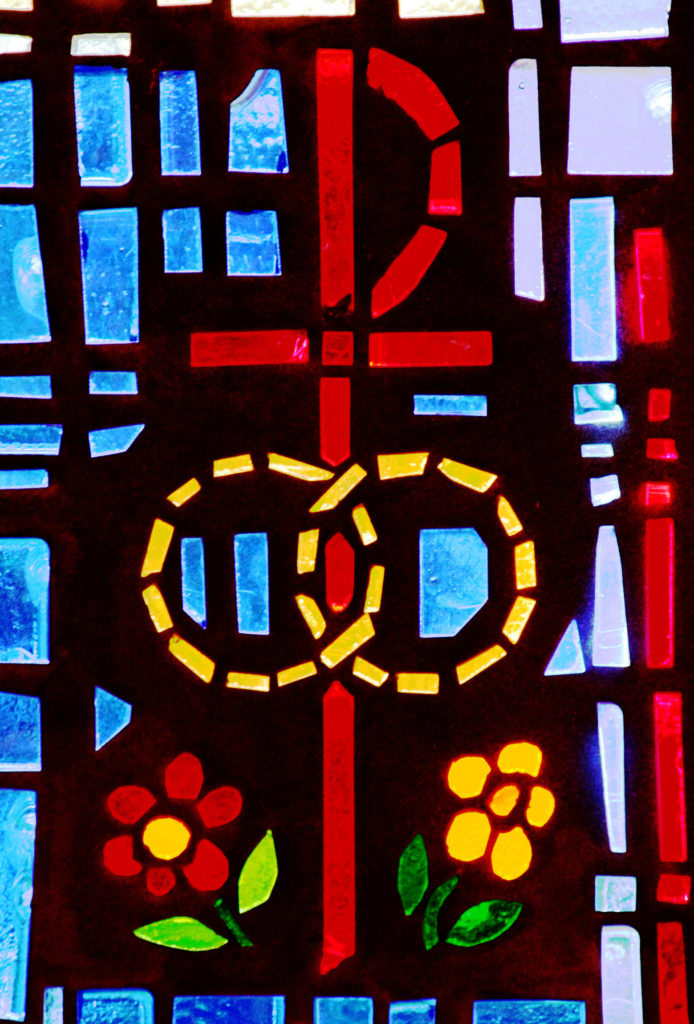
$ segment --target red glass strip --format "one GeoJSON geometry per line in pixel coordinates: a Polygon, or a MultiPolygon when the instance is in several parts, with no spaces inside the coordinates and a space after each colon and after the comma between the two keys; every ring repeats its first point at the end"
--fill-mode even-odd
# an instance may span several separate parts
{"type": "Polygon", "coordinates": [[[657,900],[660,902],[670,903],[678,905],[685,905],[689,904],[691,895],[691,877],[688,875],[670,874],[662,874],[659,879],[657,889],[657,900]]]}
{"type": "Polygon", "coordinates": [[[341,533],[337,533],[327,542],[325,550],[325,578],[326,602],[333,612],[339,613],[345,610],[351,602],[354,594],[355,570],[355,557],[353,548],[341,533]]]}
{"type": "Polygon", "coordinates": [[[686,810],[682,736],[682,693],[655,693],[654,698],[654,717],[656,752],[656,771],[659,847],[661,861],[681,863],[687,860],[686,810]]]}
{"type": "Polygon", "coordinates": [[[451,142],[434,149],[431,156],[431,166],[428,211],[430,215],[462,215],[462,188],[460,142],[451,142]]]}
{"type": "Polygon", "coordinates": [[[327,365],[339,365],[344,366],[353,364],[353,333],[346,331],[324,331],[322,342],[322,364],[327,365]]]}
{"type": "Polygon", "coordinates": [[[372,289],[371,312],[373,318],[379,317],[404,301],[415,289],[431,266],[447,238],[447,232],[423,224],[403,249],[394,259],[384,274],[372,289]]]}
{"type": "Polygon", "coordinates": [[[324,847],[323,870],[323,949],[320,971],[323,975],[355,953],[355,824],[354,801],[354,699],[339,682],[334,681],[323,697],[323,839],[324,847]]]}
{"type": "Polygon", "coordinates": [[[192,333],[190,340],[190,361],[192,367],[216,367],[238,365],[261,365],[303,363],[309,360],[309,342],[307,332],[299,330],[276,330],[278,331],[216,332],[192,333]]]}
{"type": "Polygon", "coordinates": [[[457,332],[389,332],[371,334],[369,340],[369,365],[373,367],[442,367],[487,366],[493,364],[492,333],[485,331],[461,331],[457,332]]]}
{"type": "Polygon", "coordinates": [[[416,122],[427,137],[433,141],[457,126],[460,122],[438,87],[426,73],[416,66],[383,50],[372,48],[369,53],[367,81],[372,88],[383,91],[384,95],[395,102],[416,122]]]}
{"type": "Polygon", "coordinates": [[[336,377],[332,378],[328,377],[320,380],[320,444],[321,458],[330,465],[337,466],[349,457],[350,452],[351,387],[349,378],[336,377]]]}
{"type": "Polygon", "coordinates": [[[353,53],[349,50],[319,49],[316,54],[317,126],[321,277],[321,300],[323,307],[343,314],[354,310],[354,210],[353,187],[353,53]]]}
{"type": "Polygon", "coordinates": [[[646,663],[649,668],[671,668],[674,664],[675,645],[674,624],[675,539],[674,520],[670,518],[648,519],[645,529],[645,618],[646,663]]]}
{"type": "Polygon", "coordinates": [[[667,278],[665,244],[662,230],[658,228],[634,231],[634,241],[639,307],[640,330],[641,340],[645,342],[664,342],[670,340],[669,302],[667,278]]]}
{"type": "Polygon", "coordinates": [[[647,441],[647,449],[646,454],[648,458],[656,460],[663,460],[674,461],[679,458],[674,440],[670,438],[649,438],[647,441]]]}
{"type": "Polygon", "coordinates": [[[646,482],[642,487],[640,491],[640,500],[642,504],[648,507],[667,507],[671,505],[673,498],[673,488],[671,483],[667,482],[646,482]]]}
{"type": "Polygon", "coordinates": [[[685,950],[682,924],[678,922],[657,922],[659,998],[660,1024],[689,1024],[685,950]]]}
{"type": "Polygon", "coordinates": [[[670,418],[672,393],[670,389],[653,388],[649,390],[648,399],[648,418],[649,422],[662,422],[666,421],[670,418]]]}

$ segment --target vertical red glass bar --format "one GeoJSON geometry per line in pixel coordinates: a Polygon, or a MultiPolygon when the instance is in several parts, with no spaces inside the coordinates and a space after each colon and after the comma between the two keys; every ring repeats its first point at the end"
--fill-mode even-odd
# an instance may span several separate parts
{"type": "Polygon", "coordinates": [[[323,708],[323,949],[320,970],[323,975],[355,953],[355,821],[354,798],[354,699],[339,682],[334,681],[323,697],[323,708]]]}
{"type": "Polygon", "coordinates": [[[349,457],[351,448],[350,426],[351,414],[351,385],[348,377],[327,377],[320,380],[320,446],[321,458],[330,465],[337,466],[349,457]]]}
{"type": "Polygon", "coordinates": [[[660,1024],[689,1024],[685,950],[682,924],[675,922],[658,922],[657,927],[659,995],[660,1024]]]}
{"type": "Polygon", "coordinates": [[[687,860],[687,833],[683,747],[682,693],[655,693],[654,698],[654,714],[658,824],[660,857],[663,861],[680,863],[687,860]]]}
{"type": "Polygon", "coordinates": [[[638,291],[640,328],[641,340],[645,342],[664,342],[670,339],[669,305],[666,272],[666,257],[663,233],[660,228],[635,230],[634,241],[638,291]]]}
{"type": "Polygon", "coordinates": [[[646,661],[649,668],[663,669],[673,667],[675,652],[674,617],[675,539],[673,518],[648,519],[645,529],[645,593],[646,661]]]}
{"type": "Polygon", "coordinates": [[[352,600],[354,592],[355,570],[355,557],[353,548],[341,533],[337,533],[327,542],[325,550],[325,580],[326,602],[333,612],[340,613],[348,607],[352,600]]]}
{"type": "Polygon", "coordinates": [[[354,236],[353,163],[353,55],[350,50],[317,50],[316,61],[318,168],[321,262],[321,300],[323,307],[343,314],[354,310],[354,236]]]}

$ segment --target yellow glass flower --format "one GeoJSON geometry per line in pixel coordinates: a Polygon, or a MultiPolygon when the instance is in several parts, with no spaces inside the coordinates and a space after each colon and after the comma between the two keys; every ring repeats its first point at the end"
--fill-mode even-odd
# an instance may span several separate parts
{"type": "Polygon", "coordinates": [[[183,822],[176,818],[169,816],[162,816],[150,820],[144,828],[142,839],[144,844],[157,859],[167,861],[175,859],[187,849],[191,836],[191,831],[183,822]]]}

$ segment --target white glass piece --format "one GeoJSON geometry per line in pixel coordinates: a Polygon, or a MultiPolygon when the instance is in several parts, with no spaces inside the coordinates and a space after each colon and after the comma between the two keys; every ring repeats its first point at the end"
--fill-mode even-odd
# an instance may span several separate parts
{"type": "Polygon", "coordinates": [[[668,17],[671,5],[670,0],[560,0],[561,43],[615,40],[662,38],[669,36],[668,17]]]}
{"type": "Polygon", "coordinates": [[[89,33],[73,35],[71,43],[71,55],[83,57],[88,56],[120,56],[129,57],[131,53],[131,34],[127,32],[108,32],[104,33],[89,33]]]}
{"type": "Polygon", "coordinates": [[[543,302],[545,298],[545,279],[544,272],[541,200],[535,197],[517,197],[514,204],[514,289],[517,296],[543,302]]]}
{"type": "Polygon", "coordinates": [[[0,54],[9,54],[30,53],[32,49],[33,39],[31,36],[6,33],[0,33],[0,54]]]}
{"type": "Polygon", "coordinates": [[[516,176],[533,177],[542,175],[540,139],[538,78],[537,61],[533,59],[519,59],[510,66],[508,80],[509,156],[509,176],[516,176]]]}
{"type": "Polygon", "coordinates": [[[526,30],[541,29],[543,26],[543,21],[541,0],[512,0],[513,6],[513,22],[515,30],[526,30]]]}
{"type": "Polygon", "coordinates": [[[618,477],[615,473],[599,477],[589,478],[591,502],[594,507],[608,504],[618,500],[621,496],[621,491],[618,477]]]}
{"type": "Polygon", "coordinates": [[[599,528],[595,560],[595,584],[592,659],[594,667],[625,667],[630,665],[629,641],[620,553],[614,525],[604,525],[599,528]]]}
{"type": "Polygon", "coordinates": [[[355,0],[231,0],[231,9],[233,17],[258,17],[262,18],[275,17],[324,17],[353,16],[355,12],[355,0]]]}
{"type": "Polygon", "coordinates": [[[602,1024],[643,1024],[643,1016],[640,951],[640,935],[633,927],[622,925],[603,926],[601,935],[602,1024]]]}
{"type": "Polygon", "coordinates": [[[595,875],[595,910],[604,913],[619,913],[632,912],[636,911],[637,895],[637,879],[633,876],[595,875]]]}
{"type": "Polygon", "coordinates": [[[589,443],[581,445],[581,456],[584,458],[610,458],[614,456],[614,449],[612,443],[589,443]]]}
{"type": "Polygon", "coordinates": [[[624,756],[624,719],[622,709],[614,703],[597,703],[599,745],[604,806],[609,846],[612,853],[625,853],[627,849],[626,829],[625,779],[624,756]]]}
{"type": "Polygon", "coordinates": [[[615,210],[612,197],[570,200],[570,283],[571,305],[571,358],[573,362],[596,362],[615,361],[617,357],[616,294],[614,235],[615,210]]]}
{"type": "Polygon", "coordinates": [[[399,0],[399,16],[404,19],[411,18],[432,18],[454,16],[466,16],[486,13],[483,0],[399,0]]]}

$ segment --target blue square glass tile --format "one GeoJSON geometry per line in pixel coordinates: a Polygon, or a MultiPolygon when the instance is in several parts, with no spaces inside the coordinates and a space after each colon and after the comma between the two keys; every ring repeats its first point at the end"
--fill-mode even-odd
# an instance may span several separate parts
{"type": "Polygon", "coordinates": [[[0,662],[8,664],[47,664],[49,660],[49,596],[50,554],[48,544],[41,538],[0,538],[0,606],[4,609],[0,619],[0,662]]]}
{"type": "Polygon", "coordinates": [[[77,995],[77,1024],[154,1024],[154,998],[148,990],[122,988],[124,989],[104,989],[79,991],[77,995]]]}
{"type": "Polygon", "coordinates": [[[281,261],[277,213],[273,210],[258,210],[249,212],[228,211],[226,218],[227,276],[281,276],[281,261]]]}
{"type": "Polygon", "coordinates": [[[39,697],[0,692],[0,772],[19,771],[41,771],[41,706],[39,697]]]}

